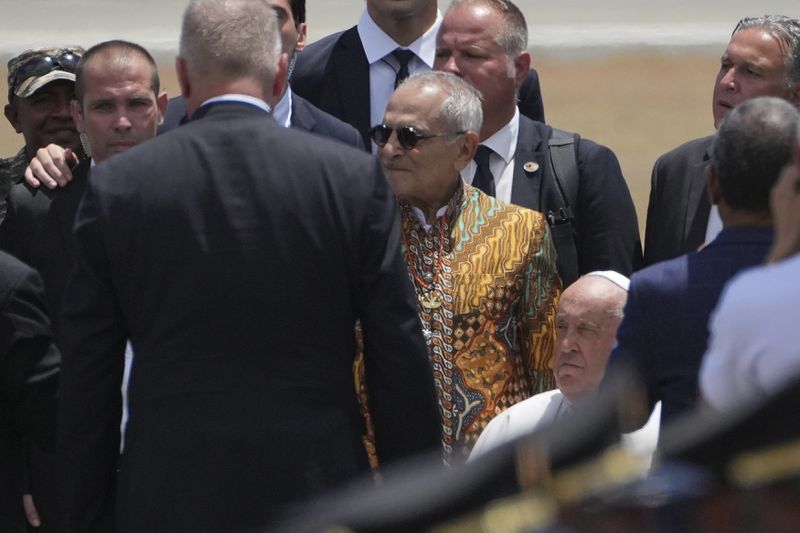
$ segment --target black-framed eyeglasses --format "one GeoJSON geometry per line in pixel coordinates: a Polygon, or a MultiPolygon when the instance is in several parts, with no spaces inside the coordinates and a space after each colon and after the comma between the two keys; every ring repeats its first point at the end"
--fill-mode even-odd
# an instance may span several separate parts
{"type": "Polygon", "coordinates": [[[22,82],[28,78],[42,76],[54,70],[59,70],[71,73],[75,73],[80,56],[71,51],[66,51],[57,55],[47,55],[35,57],[25,62],[18,69],[14,76],[13,82],[8,89],[12,92],[22,82]]]}
{"type": "Polygon", "coordinates": [[[375,126],[369,130],[369,136],[378,146],[383,147],[388,141],[393,131],[397,134],[398,141],[401,147],[406,150],[411,150],[422,140],[431,138],[452,136],[461,134],[466,132],[461,132],[437,134],[422,134],[413,126],[406,126],[398,128],[392,128],[382,123],[381,125],[375,126]]]}

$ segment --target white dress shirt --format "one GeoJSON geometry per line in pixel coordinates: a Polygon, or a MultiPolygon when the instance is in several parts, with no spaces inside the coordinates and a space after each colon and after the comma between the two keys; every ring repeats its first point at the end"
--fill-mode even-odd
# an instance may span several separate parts
{"type": "Polygon", "coordinates": [[[202,103],[200,107],[202,107],[209,104],[221,102],[236,102],[249,104],[259,108],[267,112],[271,112],[269,105],[264,101],[258,98],[248,95],[231,93],[216,96],[208,99],[202,103]]]}
{"type": "Polygon", "coordinates": [[[436,50],[436,37],[442,18],[441,13],[437,11],[437,16],[435,22],[423,35],[406,47],[399,45],[376,24],[365,8],[356,27],[369,64],[370,78],[370,125],[374,126],[382,123],[386,106],[394,90],[396,74],[400,67],[398,62],[391,54],[396,48],[405,48],[413,52],[417,56],[410,61],[408,66],[409,74],[432,69],[436,50]]]}
{"type": "Polygon", "coordinates": [[[705,243],[709,243],[715,239],[721,231],[723,227],[722,221],[720,217],[718,207],[715,205],[711,205],[705,238],[705,243]]]}
{"type": "Polygon", "coordinates": [[[288,87],[284,94],[278,102],[274,106],[272,117],[280,125],[287,128],[291,126],[292,112],[292,91],[288,87]]]}
{"type": "Polygon", "coordinates": [[[732,409],[744,402],[755,401],[775,393],[793,378],[800,376],[800,329],[797,318],[800,310],[800,253],[780,262],[746,270],[729,281],[709,322],[709,343],[700,370],[700,389],[703,396],[711,406],[718,410],[732,409]]]}
{"type": "MultiPolygon", "coordinates": [[[[496,198],[507,203],[511,203],[514,168],[514,159],[518,138],[520,115],[517,108],[510,122],[486,140],[480,143],[492,149],[489,159],[489,167],[494,178],[496,198]]],[[[473,159],[461,172],[461,176],[466,182],[472,184],[477,169],[477,165],[473,159]]]]}

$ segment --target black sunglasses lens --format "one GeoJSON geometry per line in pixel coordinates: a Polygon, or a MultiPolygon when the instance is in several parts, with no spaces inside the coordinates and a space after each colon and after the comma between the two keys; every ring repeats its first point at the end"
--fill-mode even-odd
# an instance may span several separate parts
{"type": "Polygon", "coordinates": [[[374,127],[369,131],[371,139],[379,146],[383,146],[387,143],[390,136],[393,130],[385,125],[380,125],[374,127]]]}
{"type": "Polygon", "coordinates": [[[412,127],[407,126],[398,129],[397,132],[398,140],[400,144],[404,149],[409,150],[414,148],[419,141],[423,137],[415,131],[412,127]]]}
{"type": "Polygon", "coordinates": [[[56,69],[62,70],[67,72],[74,73],[80,58],[72,53],[67,53],[57,56],[43,56],[24,65],[18,72],[16,76],[16,81],[20,82],[33,76],[40,76],[48,73],[56,69]]]}

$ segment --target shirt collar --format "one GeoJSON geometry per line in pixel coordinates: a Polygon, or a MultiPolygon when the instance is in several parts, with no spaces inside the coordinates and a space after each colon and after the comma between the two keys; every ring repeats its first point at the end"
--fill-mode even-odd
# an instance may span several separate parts
{"type": "Polygon", "coordinates": [[[492,149],[496,153],[505,161],[506,165],[510,164],[513,160],[517,144],[520,118],[518,108],[515,108],[514,116],[506,125],[480,144],[484,145],[492,149]]]}
{"type": "MultiPolygon", "coordinates": [[[[453,195],[446,204],[437,210],[434,217],[438,220],[445,216],[449,216],[451,221],[457,217],[460,212],[465,196],[465,184],[463,179],[459,178],[459,185],[453,195]]],[[[400,202],[402,210],[407,212],[427,233],[432,229],[432,225],[427,222],[422,210],[403,201],[400,202]]]]}
{"type": "Polygon", "coordinates": [[[420,37],[407,47],[403,47],[397,43],[376,24],[365,9],[362,13],[357,26],[357,30],[368,61],[370,65],[379,61],[399,47],[410,50],[431,69],[432,69],[435,56],[436,44],[436,36],[442,20],[441,12],[437,10],[437,17],[432,26],[420,37]]]}
{"type": "Polygon", "coordinates": [[[206,100],[202,103],[200,107],[215,103],[224,102],[237,102],[249,104],[257,107],[269,113],[270,109],[269,105],[264,101],[258,98],[248,95],[231,93],[216,96],[206,100]]]}
{"type": "Polygon", "coordinates": [[[273,119],[280,125],[287,128],[291,126],[292,104],[292,93],[290,88],[287,89],[281,98],[275,105],[273,111],[273,119]]]}

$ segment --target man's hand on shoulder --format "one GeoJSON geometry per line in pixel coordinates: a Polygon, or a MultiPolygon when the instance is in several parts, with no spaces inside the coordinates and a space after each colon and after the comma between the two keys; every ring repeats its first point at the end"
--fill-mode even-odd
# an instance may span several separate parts
{"type": "Polygon", "coordinates": [[[79,162],[79,157],[71,149],[67,149],[55,144],[51,144],[43,148],[40,148],[25,171],[25,181],[32,187],[37,188],[44,184],[47,188],[52,189],[58,187],[63,187],[72,180],[71,167],[79,162]]]}

